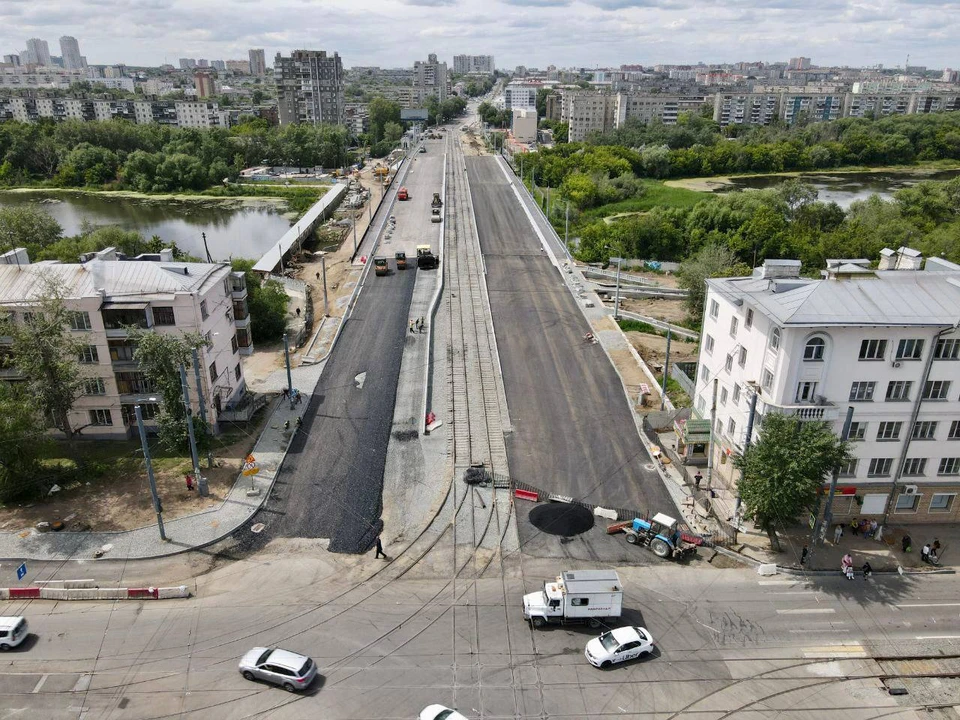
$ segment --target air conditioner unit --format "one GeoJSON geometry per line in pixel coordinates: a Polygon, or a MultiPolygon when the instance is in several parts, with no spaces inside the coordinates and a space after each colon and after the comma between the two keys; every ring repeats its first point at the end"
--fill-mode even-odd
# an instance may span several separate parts
{"type": "Polygon", "coordinates": [[[897,368],[898,368],[901,366],[901,362],[899,361],[893,361],[892,363],[892,367],[897,368]]]}
{"type": "Polygon", "coordinates": [[[905,485],[903,490],[904,494],[908,495],[912,495],[917,494],[918,490],[918,485],[905,485]]]}

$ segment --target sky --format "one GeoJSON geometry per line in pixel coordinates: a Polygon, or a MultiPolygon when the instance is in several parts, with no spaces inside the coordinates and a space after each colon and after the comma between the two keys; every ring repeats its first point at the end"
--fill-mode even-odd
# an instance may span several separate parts
{"type": "Polygon", "coordinates": [[[47,40],[52,55],[60,55],[59,39],[63,34],[76,37],[90,64],[177,65],[178,58],[245,59],[249,48],[266,48],[268,66],[276,53],[299,49],[319,49],[339,52],[345,66],[406,67],[433,52],[451,65],[453,54],[494,54],[497,67],[615,67],[621,64],[685,64],[748,61],[784,61],[793,56],[810,56],[816,65],[903,66],[909,53],[911,65],[960,68],[960,0],[308,0],[0,0],[0,54],[20,53],[32,36],[47,40]]]}

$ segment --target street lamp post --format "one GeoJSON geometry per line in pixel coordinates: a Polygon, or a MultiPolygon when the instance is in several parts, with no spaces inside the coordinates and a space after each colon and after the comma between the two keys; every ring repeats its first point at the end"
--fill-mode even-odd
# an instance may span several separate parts
{"type": "MultiPolygon", "coordinates": [[[[327,284],[326,278],[325,257],[326,253],[321,251],[321,266],[323,286],[324,308],[324,316],[329,317],[327,284]]],[[[354,253],[356,255],[356,247],[354,253]]]]}
{"type": "Polygon", "coordinates": [[[134,408],[142,446],[154,508],[156,513],[160,538],[164,541],[168,540],[165,534],[165,529],[162,517],[162,505],[158,495],[155,479],[152,466],[152,461],[150,453],[140,405],[136,405],[134,408]]]}
{"type": "Polygon", "coordinates": [[[207,480],[201,475],[199,459],[193,423],[193,412],[189,398],[189,387],[185,367],[182,363],[180,366],[180,375],[185,413],[193,468],[198,491],[201,496],[205,496],[209,495],[207,480]]]}
{"type": "Polygon", "coordinates": [[[290,409],[294,409],[294,402],[292,382],[292,377],[289,352],[289,345],[288,334],[284,333],[283,337],[285,362],[288,385],[288,393],[290,404],[290,409]]]}
{"type": "Polygon", "coordinates": [[[620,318],[619,313],[620,287],[620,280],[621,266],[623,259],[622,257],[610,257],[609,260],[617,263],[616,287],[615,296],[614,321],[619,321],[620,318]]]}

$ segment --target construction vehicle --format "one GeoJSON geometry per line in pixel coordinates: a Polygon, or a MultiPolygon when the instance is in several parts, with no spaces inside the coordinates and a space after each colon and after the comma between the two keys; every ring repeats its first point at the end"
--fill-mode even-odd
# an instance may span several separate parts
{"type": "Polygon", "coordinates": [[[374,260],[374,268],[376,276],[385,276],[389,274],[389,268],[387,258],[383,257],[376,257],[374,260]]]}
{"type": "Polygon", "coordinates": [[[591,627],[598,627],[609,620],[621,617],[623,588],[616,570],[592,570],[563,571],[554,581],[544,583],[543,591],[523,595],[523,617],[538,629],[549,623],[587,623],[591,627]]]}
{"type": "Polygon", "coordinates": [[[405,201],[409,199],[409,194],[407,189],[405,186],[401,186],[398,192],[397,199],[400,201],[405,201]]]}
{"type": "Polygon", "coordinates": [[[433,223],[437,223],[441,222],[441,214],[439,208],[432,208],[431,221],[433,223]]]}
{"type": "Polygon", "coordinates": [[[379,165],[373,169],[373,174],[376,176],[385,176],[389,174],[389,168],[379,165]]]}
{"type": "Polygon", "coordinates": [[[407,268],[407,264],[405,252],[395,252],[395,258],[396,266],[398,270],[407,268]]]}
{"type": "Polygon", "coordinates": [[[417,267],[420,269],[436,269],[439,265],[439,258],[433,254],[429,245],[417,245],[417,267]]]}
{"type": "Polygon", "coordinates": [[[609,526],[607,530],[608,534],[622,532],[626,534],[626,540],[629,544],[648,547],[658,557],[679,560],[696,553],[697,546],[702,544],[702,539],[679,531],[677,520],[662,513],[658,513],[650,520],[639,518],[609,526]]]}
{"type": "Polygon", "coordinates": [[[433,193],[433,198],[431,202],[431,208],[439,208],[442,206],[442,202],[439,191],[433,193]]]}

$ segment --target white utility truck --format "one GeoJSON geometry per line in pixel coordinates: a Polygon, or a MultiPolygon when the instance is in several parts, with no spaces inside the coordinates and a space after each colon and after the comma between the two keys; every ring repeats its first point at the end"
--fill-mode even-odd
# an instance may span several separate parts
{"type": "Polygon", "coordinates": [[[588,623],[590,627],[598,627],[609,619],[620,618],[622,610],[622,585],[616,570],[576,570],[563,572],[553,581],[545,582],[542,591],[526,594],[523,598],[523,616],[538,628],[550,623],[588,623]]]}

